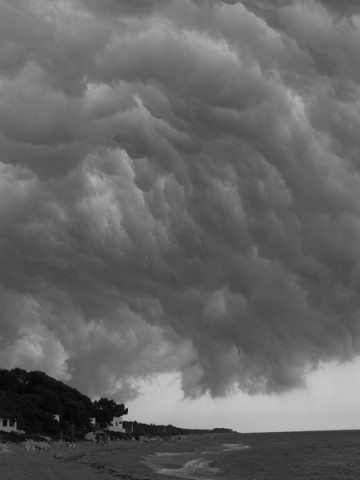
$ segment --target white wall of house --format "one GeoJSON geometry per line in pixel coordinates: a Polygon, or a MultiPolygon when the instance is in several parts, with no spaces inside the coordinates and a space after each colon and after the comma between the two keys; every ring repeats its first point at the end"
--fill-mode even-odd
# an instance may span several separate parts
{"type": "Polygon", "coordinates": [[[108,430],[111,431],[116,432],[120,432],[124,433],[126,432],[123,426],[122,422],[122,418],[121,416],[119,417],[113,417],[113,419],[111,423],[108,427],[108,430]]]}
{"type": "Polygon", "coordinates": [[[13,422],[9,419],[7,418],[0,418],[0,430],[3,431],[8,432],[12,432],[17,431],[17,422],[15,419],[13,422]]]}

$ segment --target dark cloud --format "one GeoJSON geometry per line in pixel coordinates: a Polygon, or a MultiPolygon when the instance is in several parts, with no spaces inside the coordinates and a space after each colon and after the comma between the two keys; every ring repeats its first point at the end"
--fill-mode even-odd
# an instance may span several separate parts
{"type": "Polygon", "coordinates": [[[80,0],[84,7],[98,14],[107,16],[118,15],[126,15],[139,16],[148,15],[174,3],[175,0],[105,0],[100,4],[95,0],[80,0]]]}
{"type": "Polygon", "coordinates": [[[257,12],[264,11],[268,12],[272,10],[281,8],[285,6],[289,6],[300,5],[306,8],[312,8],[314,5],[319,4],[326,8],[330,12],[335,14],[340,17],[350,16],[359,14],[360,8],[359,3],[355,0],[345,0],[340,2],[336,0],[312,0],[308,1],[304,0],[274,0],[270,2],[266,2],[266,0],[221,0],[222,3],[235,5],[240,3],[246,5],[247,8],[253,9],[257,12]]]}
{"type": "Polygon", "coordinates": [[[344,22],[329,13],[330,2],[228,2],[102,2],[101,13],[97,2],[55,0],[50,2],[3,1],[0,7],[1,24],[0,101],[1,150],[0,177],[0,241],[1,365],[44,369],[94,395],[111,394],[125,401],[137,395],[137,381],[162,372],[181,371],[184,392],[192,397],[205,392],[220,396],[237,387],[249,392],[281,392],[304,384],[306,374],[323,362],[352,360],[360,351],[359,292],[360,185],[358,176],[359,126],[359,18],[344,22]]]}
{"type": "Polygon", "coordinates": [[[331,11],[335,13],[340,16],[347,16],[358,15],[360,12],[360,7],[359,3],[355,0],[346,0],[342,2],[338,2],[335,0],[320,0],[323,5],[331,11]]]}

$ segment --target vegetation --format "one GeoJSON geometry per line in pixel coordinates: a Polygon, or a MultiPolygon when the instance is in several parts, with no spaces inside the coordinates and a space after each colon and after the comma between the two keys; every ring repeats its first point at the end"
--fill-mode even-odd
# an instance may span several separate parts
{"type": "Polygon", "coordinates": [[[119,417],[128,414],[128,409],[122,404],[118,404],[114,401],[101,397],[98,401],[94,401],[95,415],[97,422],[102,429],[115,417],[119,417]]]}
{"type": "MultiPolygon", "coordinates": [[[[0,369],[0,417],[4,418],[17,419],[17,426],[31,435],[38,434],[46,434],[56,437],[61,435],[65,438],[81,437],[91,429],[90,418],[96,418],[96,428],[104,428],[115,417],[126,415],[129,410],[122,404],[118,404],[114,401],[103,397],[93,402],[86,396],[60,381],[54,379],[42,372],[38,371],[27,372],[21,369],[17,368],[12,370],[0,369]],[[54,419],[54,415],[60,415],[60,422],[54,419]]],[[[152,436],[158,435],[165,436],[211,433],[230,433],[232,429],[216,428],[212,430],[198,429],[185,429],[176,427],[172,425],[158,425],[124,421],[123,425],[128,431],[132,431],[136,439],[139,435],[152,436]]],[[[16,434],[6,434],[11,437],[16,434]]]]}
{"type": "MultiPolygon", "coordinates": [[[[132,430],[135,435],[154,436],[160,435],[161,436],[187,435],[194,434],[217,433],[230,433],[233,431],[231,429],[223,428],[215,428],[211,430],[207,429],[188,429],[176,427],[172,425],[161,425],[140,423],[136,422],[132,422],[132,430]]],[[[130,422],[123,421],[123,424],[126,429],[130,431],[130,422]]]]}
{"type": "Polygon", "coordinates": [[[22,429],[27,432],[57,435],[61,432],[67,433],[72,436],[82,434],[90,430],[90,418],[95,417],[100,426],[104,427],[113,417],[128,414],[123,404],[118,404],[112,400],[104,398],[94,402],[84,395],[60,381],[54,379],[42,372],[38,371],[27,372],[21,369],[17,368],[12,370],[0,369],[0,416],[12,419],[17,418],[18,429],[22,429]],[[54,415],[60,415],[60,423],[54,419],[54,415]]]}

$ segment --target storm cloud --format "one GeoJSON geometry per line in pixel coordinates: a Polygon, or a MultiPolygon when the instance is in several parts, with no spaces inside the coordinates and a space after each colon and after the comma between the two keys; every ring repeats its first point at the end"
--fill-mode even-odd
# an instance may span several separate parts
{"type": "Polygon", "coordinates": [[[137,396],[137,381],[160,373],[181,371],[184,394],[194,397],[206,393],[219,397],[237,388],[250,393],[284,391],[304,385],[306,374],[327,361],[348,361],[360,354],[360,178],[359,174],[360,88],[360,12],[356,2],[310,1],[115,1],[72,0],[6,0],[0,3],[0,363],[4,368],[21,367],[44,370],[92,395],[108,394],[125,401],[137,396]]]}

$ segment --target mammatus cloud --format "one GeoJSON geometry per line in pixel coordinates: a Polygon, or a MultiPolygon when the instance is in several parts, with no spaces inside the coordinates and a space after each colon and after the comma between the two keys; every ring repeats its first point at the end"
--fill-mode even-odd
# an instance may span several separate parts
{"type": "Polygon", "coordinates": [[[248,2],[190,1],[104,1],[99,12],[98,2],[70,0],[37,1],[9,0],[0,4],[0,242],[1,366],[43,369],[92,395],[111,394],[125,401],[136,396],[137,380],[163,372],[181,371],[185,395],[194,396],[207,392],[221,396],[237,387],[249,392],[280,392],[302,385],[307,373],[324,361],[348,361],[360,353],[359,293],[360,283],[360,181],[358,163],[360,115],[359,76],[360,13],[356,2],[307,1],[248,2]]]}

